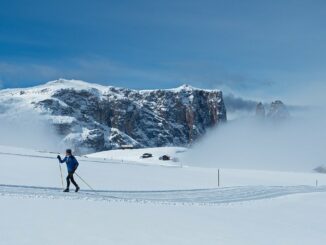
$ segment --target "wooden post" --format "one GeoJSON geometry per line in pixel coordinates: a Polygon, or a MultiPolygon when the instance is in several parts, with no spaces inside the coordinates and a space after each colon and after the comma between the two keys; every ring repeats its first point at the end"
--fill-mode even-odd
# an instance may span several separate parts
{"type": "Polygon", "coordinates": [[[318,187],[318,179],[316,179],[316,187],[318,187]]]}
{"type": "Polygon", "coordinates": [[[218,187],[220,187],[220,169],[218,169],[218,187]]]}

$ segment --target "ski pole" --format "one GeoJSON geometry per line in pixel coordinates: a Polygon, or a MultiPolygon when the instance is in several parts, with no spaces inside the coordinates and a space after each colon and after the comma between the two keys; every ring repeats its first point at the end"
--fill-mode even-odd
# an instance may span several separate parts
{"type": "Polygon", "coordinates": [[[100,194],[91,187],[84,179],[75,172],[76,176],[86,184],[95,194],[95,195],[106,198],[118,199],[122,199],[120,198],[115,196],[107,195],[102,195],[100,194]]]}
{"type": "Polygon", "coordinates": [[[95,191],[84,179],[75,172],[75,173],[79,179],[81,179],[91,190],[95,192],[95,191]]]}
{"type": "Polygon", "coordinates": [[[59,162],[59,166],[61,178],[62,188],[64,188],[63,177],[62,172],[61,165],[59,162]]]}

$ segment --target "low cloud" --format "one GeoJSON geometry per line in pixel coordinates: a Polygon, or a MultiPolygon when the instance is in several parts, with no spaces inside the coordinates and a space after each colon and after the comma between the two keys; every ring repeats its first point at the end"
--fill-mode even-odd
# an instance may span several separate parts
{"type": "Polygon", "coordinates": [[[233,111],[242,110],[251,112],[254,111],[258,102],[257,101],[249,100],[239,97],[234,96],[233,94],[227,94],[229,95],[224,95],[224,101],[228,112],[233,111]]]}
{"type": "MultiPolygon", "coordinates": [[[[228,123],[213,130],[192,147],[188,154],[187,159],[191,165],[227,168],[258,169],[296,171],[311,171],[318,166],[326,164],[326,155],[325,151],[326,143],[326,133],[325,129],[326,121],[326,101],[323,92],[326,86],[324,83],[312,83],[311,87],[307,86],[298,88],[282,96],[287,100],[297,102],[300,106],[290,106],[292,116],[289,120],[281,122],[264,122],[257,120],[253,117],[245,117],[228,123]]],[[[247,105],[246,100],[244,103],[241,99],[237,101],[241,104],[247,105]]]]}
{"type": "Polygon", "coordinates": [[[264,123],[249,119],[232,122],[222,126],[208,134],[189,151],[188,160],[191,164],[195,165],[226,168],[258,169],[296,171],[310,171],[314,168],[325,163],[326,159],[325,149],[326,143],[326,134],[324,127],[326,119],[316,115],[314,118],[311,114],[311,118],[307,118],[299,120],[292,120],[278,124],[264,123]]]}
{"type": "Polygon", "coordinates": [[[46,121],[33,111],[25,110],[22,111],[14,109],[10,106],[6,107],[3,103],[0,107],[0,144],[3,145],[17,147],[27,148],[40,150],[55,151],[57,152],[64,147],[51,124],[46,121]]]}

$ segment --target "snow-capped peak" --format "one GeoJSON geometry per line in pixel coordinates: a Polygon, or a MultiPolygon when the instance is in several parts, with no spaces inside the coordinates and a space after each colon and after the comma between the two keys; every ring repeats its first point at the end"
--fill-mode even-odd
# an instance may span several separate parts
{"type": "Polygon", "coordinates": [[[176,88],[170,90],[177,92],[185,91],[190,92],[196,90],[200,90],[208,92],[212,92],[214,91],[221,92],[220,90],[212,89],[204,89],[195,87],[188,84],[184,84],[176,88]]]}
{"type": "Polygon", "coordinates": [[[71,80],[60,78],[60,79],[52,81],[50,81],[43,85],[40,86],[45,87],[52,87],[60,89],[67,88],[65,89],[73,88],[79,90],[84,89],[88,90],[89,89],[97,89],[101,91],[109,89],[108,88],[108,86],[104,86],[99,84],[94,83],[90,83],[80,80],[71,79],[71,80]]]}
{"type": "Polygon", "coordinates": [[[184,84],[180,86],[176,89],[183,90],[192,90],[197,89],[192,86],[188,84],[184,84]]]}

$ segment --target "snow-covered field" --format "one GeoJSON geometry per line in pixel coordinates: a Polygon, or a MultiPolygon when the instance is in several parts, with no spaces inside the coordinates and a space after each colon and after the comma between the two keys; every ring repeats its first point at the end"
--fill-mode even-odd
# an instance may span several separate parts
{"type": "Polygon", "coordinates": [[[94,153],[92,154],[88,154],[87,157],[94,158],[100,158],[104,160],[117,160],[129,162],[134,162],[148,164],[153,165],[176,166],[181,166],[183,163],[183,158],[187,151],[187,149],[182,147],[160,147],[158,148],[144,148],[136,149],[122,150],[124,149],[106,151],[94,153]],[[163,161],[158,158],[164,155],[171,157],[171,161],[163,161]],[[148,152],[153,157],[146,158],[142,158],[143,154],[147,154],[148,152]]]}
{"type": "MultiPolygon", "coordinates": [[[[220,187],[218,187],[217,169],[189,167],[181,161],[184,148],[161,148],[102,152],[78,158],[80,165],[77,173],[97,191],[92,191],[76,176],[77,181],[81,187],[80,193],[62,193],[60,171],[55,153],[50,153],[0,146],[0,244],[200,244],[326,244],[326,235],[324,231],[326,194],[326,175],[314,173],[295,173],[251,170],[221,169],[220,187]],[[179,162],[162,162],[156,158],[164,154],[179,158],[179,162]],[[152,159],[140,159],[140,155],[147,152],[154,154],[152,159]]],[[[65,175],[65,166],[61,167],[65,175]]]]}

